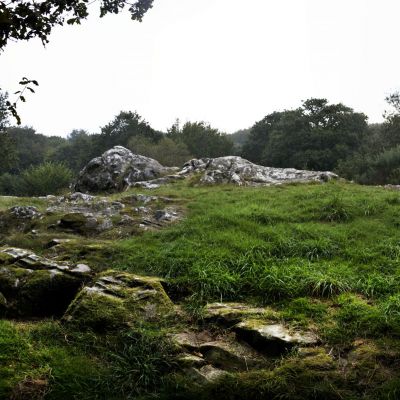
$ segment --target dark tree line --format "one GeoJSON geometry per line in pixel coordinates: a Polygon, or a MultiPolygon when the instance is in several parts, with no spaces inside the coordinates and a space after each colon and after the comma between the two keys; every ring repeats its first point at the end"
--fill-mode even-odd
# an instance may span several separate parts
{"type": "Polygon", "coordinates": [[[303,102],[302,106],[297,109],[271,113],[253,126],[248,133],[247,139],[241,149],[242,156],[254,162],[264,165],[275,167],[292,167],[300,169],[323,170],[331,170],[346,178],[365,184],[400,184],[400,95],[396,93],[386,99],[391,109],[385,113],[385,121],[381,124],[368,124],[366,114],[356,112],[343,104],[329,104],[326,99],[311,99],[303,102]]]}
{"type": "MultiPolygon", "coordinates": [[[[8,127],[0,136],[0,144],[2,152],[8,155],[0,160],[0,194],[7,195],[37,195],[53,193],[65,187],[91,159],[100,155],[105,151],[117,145],[125,146],[136,153],[154,158],[166,166],[181,166],[190,159],[196,157],[215,157],[232,154],[233,143],[228,136],[202,122],[188,122],[181,127],[176,123],[165,133],[155,130],[136,112],[121,112],[108,124],[101,128],[100,133],[91,134],[83,130],[74,130],[65,138],[55,136],[50,137],[37,133],[32,127],[8,127]],[[52,172],[57,171],[59,178],[52,172]],[[38,185],[42,178],[43,185],[38,185]],[[49,176],[54,180],[49,182],[49,176]],[[60,188],[59,182],[64,182],[60,188]],[[42,186],[38,191],[38,186],[42,186]]],[[[8,123],[7,118],[3,117],[4,126],[8,123]]]]}
{"type": "MultiPolygon", "coordinates": [[[[330,104],[324,99],[308,99],[298,109],[273,112],[254,124],[252,128],[240,131],[232,135],[225,135],[204,122],[187,122],[181,127],[178,120],[166,133],[155,130],[137,112],[122,112],[95,134],[91,134],[83,130],[73,130],[67,138],[43,136],[30,127],[9,127],[7,114],[0,114],[0,123],[5,129],[0,135],[0,143],[2,154],[0,161],[0,194],[15,195],[28,195],[54,192],[66,186],[88,161],[116,145],[122,145],[136,153],[154,158],[167,166],[180,166],[190,158],[215,157],[236,154],[259,164],[275,167],[292,167],[300,169],[331,170],[348,179],[367,184],[400,184],[400,94],[394,94],[386,98],[391,109],[385,113],[385,121],[380,124],[368,124],[366,115],[355,111],[342,104],[330,104]],[[44,185],[37,190],[42,180],[44,185]]],[[[0,102],[6,100],[6,96],[0,93],[0,102]]]]}

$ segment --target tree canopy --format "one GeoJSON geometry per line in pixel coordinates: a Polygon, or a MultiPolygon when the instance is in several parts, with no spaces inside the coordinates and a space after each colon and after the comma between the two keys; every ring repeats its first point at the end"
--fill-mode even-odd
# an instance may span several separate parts
{"type": "MultiPolygon", "coordinates": [[[[66,24],[79,24],[89,16],[89,7],[96,1],[92,0],[44,0],[40,1],[32,0],[0,0],[0,51],[4,50],[9,41],[27,41],[34,38],[39,38],[44,45],[49,41],[49,37],[54,27],[66,24]]],[[[96,3],[99,7],[99,16],[103,17],[108,14],[117,14],[127,8],[133,20],[141,21],[144,15],[152,6],[154,0],[136,0],[132,2],[128,0],[100,0],[96,3]]],[[[12,101],[7,100],[0,103],[0,123],[2,114],[14,117],[18,125],[22,124],[17,109],[17,105],[19,101],[25,102],[25,94],[27,90],[34,93],[34,86],[39,86],[37,81],[23,77],[20,82],[21,89],[14,94],[18,96],[12,101]]],[[[5,128],[0,124],[0,132],[5,128]]]]}
{"type": "MultiPolygon", "coordinates": [[[[9,0],[7,1],[0,1],[0,49],[4,48],[10,40],[16,41],[27,40],[38,37],[45,45],[49,40],[49,36],[53,28],[58,25],[69,24],[79,24],[89,16],[89,6],[94,2],[89,0],[46,0],[42,1],[28,0],[9,0]]],[[[127,7],[133,20],[141,21],[144,15],[152,6],[153,0],[137,0],[133,2],[126,0],[101,0],[96,4],[99,4],[99,15],[102,17],[110,13],[117,14],[127,7]]]]}
{"type": "Polygon", "coordinates": [[[205,157],[217,157],[232,154],[233,148],[233,143],[229,136],[222,133],[204,122],[186,122],[181,129],[178,123],[174,124],[168,131],[167,136],[175,141],[179,141],[185,144],[192,155],[198,158],[205,157]]]}
{"type": "Polygon", "coordinates": [[[326,99],[310,99],[304,102],[299,109],[271,113],[262,120],[256,123],[251,130],[247,143],[243,146],[243,155],[252,161],[270,166],[281,167],[293,167],[302,169],[325,170],[331,170],[335,169],[339,161],[348,157],[356,151],[361,144],[367,128],[367,118],[365,114],[355,112],[350,108],[341,104],[329,104],[326,99]]]}

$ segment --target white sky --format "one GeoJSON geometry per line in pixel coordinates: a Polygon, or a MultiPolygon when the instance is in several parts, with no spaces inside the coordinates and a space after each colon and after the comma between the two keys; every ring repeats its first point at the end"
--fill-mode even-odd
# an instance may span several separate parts
{"type": "Polygon", "coordinates": [[[380,121],[385,107],[385,96],[400,87],[400,33],[399,26],[400,0],[155,0],[153,9],[147,13],[142,23],[131,21],[128,14],[98,18],[96,4],[92,5],[94,16],[80,26],[55,28],[45,49],[39,41],[10,44],[0,56],[0,87],[11,92],[17,90],[17,83],[22,76],[38,80],[40,84],[36,94],[27,96],[29,101],[19,107],[24,125],[32,126],[40,133],[65,136],[75,128],[96,132],[122,110],[137,110],[155,129],[166,130],[178,117],[182,122],[203,120],[228,133],[248,127],[272,111],[299,106],[301,101],[311,97],[324,97],[333,102],[341,102],[367,114],[372,122],[380,121]]]}

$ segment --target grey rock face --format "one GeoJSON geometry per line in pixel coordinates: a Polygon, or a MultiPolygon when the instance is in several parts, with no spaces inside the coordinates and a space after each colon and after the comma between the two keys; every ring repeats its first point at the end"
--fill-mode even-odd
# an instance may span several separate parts
{"type": "Polygon", "coordinates": [[[131,186],[136,182],[152,180],[159,177],[168,170],[155,160],[144,156],[134,154],[127,149],[121,146],[116,146],[107,151],[101,156],[90,161],[87,165],[80,173],[74,189],[79,192],[88,193],[94,193],[103,191],[110,192],[115,192],[122,191],[131,186]]]}
{"type": "Polygon", "coordinates": [[[187,162],[179,173],[181,175],[188,175],[194,173],[202,173],[200,182],[207,184],[222,184],[231,183],[239,185],[257,186],[278,184],[290,182],[310,182],[314,181],[321,182],[325,182],[339,177],[335,174],[331,172],[297,170],[292,168],[275,168],[262,166],[254,164],[249,161],[237,156],[229,156],[225,157],[213,158],[194,159],[187,162]]]}
{"type": "Polygon", "coordinates": [[[9,210],[11,215],[12,215],[19,219],[33,219],[38,218],[42,215],[41,214],[36,207],[32,206],[14,206],[9,210]]]}
{"type": "Polygon", "coordinates": [[[255,348],[271,356],[277,356],[281,354],[295,346],[300,346],[316,345],[319,341],[318,337],[312,332],[290,332],[288,328],[278,323],[266,323],[265,321],[255,320],[245,320],[235,326],[235,330],[239,338],[247,342],[255,348]]]}
{"type": "Polygon", "coordinates": [[[206,365],[198,369],[196,368],[191,368],[186,371],[186,375],[199,385],[206,385],[210,383],[214,383],[228,374],[228,372],[214,367],[210,365],[206,365]]]}

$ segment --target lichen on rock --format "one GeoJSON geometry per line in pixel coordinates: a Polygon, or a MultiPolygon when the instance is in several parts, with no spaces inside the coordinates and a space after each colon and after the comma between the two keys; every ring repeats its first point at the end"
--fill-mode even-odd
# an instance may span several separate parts
{"type": "Polygon", "coordinates": [[[271,185],[292,182],[325,182],[329,180],[338,178],[337,174],[327,171],[315,171],[297,170],[293,168],[281,168],[267,167],[254,164],[249,161],[237,156],[227,156],[225,157],[196,159],[190,160],[185,164],[179,174],[184,176],[196,173],[201,174],[200,182],[207,184],[225,184],[229,183],[238,185],[249,186],[271,185]]]}
{"type": "Polygon", "coordinates": [[[102,156],[92,159],[80,173],[77,181],[75,185],[75,190],[83,193],[112,192],[122,191],[132,186],[135,182],[151,180],[159,177],[163,174],[167,173],[168,169],[164,167],[157,161],[148,157],[134,154],[129,150],[121,146],[116,146],[102,154],[102,156]]]}

